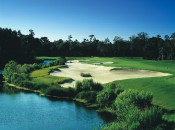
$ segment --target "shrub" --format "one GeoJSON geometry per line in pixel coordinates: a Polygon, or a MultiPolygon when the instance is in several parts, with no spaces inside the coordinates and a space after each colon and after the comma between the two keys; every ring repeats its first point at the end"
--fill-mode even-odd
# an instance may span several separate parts
{"type": "Polygon", "coordinates": [[[65,65],[65,64],[67,60],[65,57],[60,57],[59,61],[59,65],[65,65]]]}
{"type": "Polygon", "coordinates": [[[50,87],[46,89],[45,92],[46,95],[50,95],[60,97],[74,97],[75,96],[75,92],[73,88],[69,88],[55,87],[50,87]]]}
{"type": "Polygon", "coordinates": [[[154,106],[151,104],[152,98],[152,94],[151,94],[148,92],[139,91],[135,90],[129,90],[122,92],[116,99],[114,104],[114,108],[117,116],[117,118],[116,122],[111,124],[109,127],[109,128],[113,128],[115,126],[121,129],[131,129],[138,130],[143,129],[141,130],[158,129],[164,129],[164,123],[162,119],[163,111],[161,108],[154,106]]]}
{"type": "Polygon", "coordinates": [[[38,63],[34,63],[32,66],[33,70],[37,70],[42,68],[41,65],[37,64],[38,63]]]}
{"type": "Polygon", "coordinates": [[[99,91],[103,89],[101,88],[103,88],[101,84],[95,82],[94,83],[92,79],[85,79],[81,81],[78,81],[75,83],[75,87],[77,92],[84,91],[99,91]]]}
{"type": "Polygon", "coordinates": [[[8,62],[5,66],[3,74],[4,78],[7,82],[16,84],[17,85],[21,85],[23,81],[29,80],[29,78],[30,66],[29,66],[26,64],[22,65],[22,67],[19,63],[18,65],[15,61],[12,61],[8,62]]]}
{"type": "Polygon", "coordinates": [[[95,91],[85,91],[87,92],[83,91],[81,92],[79,92],[76,96],[76,98],[82,99],[86,100],[86,101],[91,103],[95,103],[96,101],[97,92],[95,91]]]}
{"type": "Polygon", "coordinates": [[[102,91],[99,92],[97,96],[97,102],[102,106],[104,106],[109,107],[113,102],[116,98],[119,93],[123,92],[123,90],[119,88],[114,84],[109,84],[105,86],[102,91]]]}
{"type": "Polygon", "coordinates": [[[81,73],[79,74],[83,77],[92,77],[90,73],[81,73]]]}
{"type": "Polygon", "coordinates": [[[66,61],[67,61],[65,57],[60,57],[60,58],[51,62],[47,65],[44,65],[48,67],[60,65],[65,65],[66,61]]]}
{"type": "Polygon", "coordinates": [[[140,108],[143,108],[151,106],[152,99],[153,97],[151,93],[149,92],[140,91],[134,90],[129,90],[125,91],[119,95],[120,96],[116,99],[115,103],[117,107],[117,104],[120,104],[125,106],[126,105],[132,104],[140,108]]]}

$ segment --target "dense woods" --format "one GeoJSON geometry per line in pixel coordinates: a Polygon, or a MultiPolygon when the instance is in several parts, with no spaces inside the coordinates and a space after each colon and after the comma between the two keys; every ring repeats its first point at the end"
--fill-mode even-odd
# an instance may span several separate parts
{"type": "Polygon", "coordinates": [[[0,64],[1,68],[10,60],[14,60],[20,63],[28,63],[33,62],[35,56],[99,56],[106,57],[104,56],[111,57],[142,57],[146,59],[157,60],[170,60],[175,59],[175,32],[170,36],[166,35],[162,37],[158,35],[154,37],[149,37],[147,33],[143,32],[137,34],[130,37],[129,40],[124,40],[120,37],[116,36],[111,42],[108,38],[102,41],[98,40],[94,35],[90,35],[81,42],[77,40],[72,40],[72,36],[69,35],[67,40],[60,39],[53,42],[49,41],[48,37],[34,38],[35,34],[33,30],[29,30],[29,34],[27,35],[22,34],[20,31],[14,31],[10,29],[4,28],[0,28],[0,64]]]}

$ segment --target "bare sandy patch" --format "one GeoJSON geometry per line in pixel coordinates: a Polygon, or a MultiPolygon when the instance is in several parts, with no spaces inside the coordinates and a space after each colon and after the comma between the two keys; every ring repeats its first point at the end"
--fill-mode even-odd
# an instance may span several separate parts
{"type": "Polygon", "coordinates": [[[66,87],[74,87],[75,81],[80,80],[87,79],[87,77],[83,77],[79,74],[84,73],[90,73],[92,77],[89,77],[89,79],[91,78],[95,81],[103,84],[106,83],[111,82],[116,80],[120,80],[138,78],[153,77],[168,76],[172,74],[159,72],[154,71],[144,70],[139,70],[135,69],[131,70],[127,69],[122,70],[118,70],[110,71],[115,67],[108,67],[96,65],[81,63],[77,60],[75,60],[67,63],[68,68],[58,68],[62,71],[58,72],[51,73],[51,75],[55,76],[68,77],[72,78],[74,80],[73,82],[61,84],[61,86],[66,87]]]}

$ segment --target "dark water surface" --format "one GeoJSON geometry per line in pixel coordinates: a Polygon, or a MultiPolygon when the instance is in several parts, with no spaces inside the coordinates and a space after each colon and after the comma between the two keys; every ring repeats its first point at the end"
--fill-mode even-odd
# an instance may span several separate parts
{"type": "Polygon", "coordinates": [[[11,94],[0,93],[0,130],[85,130],[98,129],[105,124],[103,120],[99,114],[94,110],[90,110],[83,107],[77,105],[73,102],[69,101],[52,101],[44,97],[38,96],[39,95],[29,93],[29,94],[25,93],[11,94]]]}

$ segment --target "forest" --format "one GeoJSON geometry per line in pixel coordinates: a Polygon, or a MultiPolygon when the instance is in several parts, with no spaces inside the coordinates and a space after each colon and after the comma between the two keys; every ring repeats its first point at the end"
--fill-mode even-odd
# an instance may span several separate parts
{"type": "Polygon", "coordinates": [[[0,68],[3,68],[6,63],[10,60],[14,60],[20,63],[31,63],[35,60],[35,56],[75,56],[79,57],[84,56],[88,56],[111,57],[141,57],[145,59],[154,60],[171,60],[175,59],[175,32],[171,36],[167,35],[163,36],[165,37],[159,35],[151,37],[145,32],[141,32],[136,35],[130,36],[128,41],[118,36],[114,37],[113,41],[110,41],[108,37],[102,41],[97,39],[94,35],[90,35],[82,41],[74,40],[72,35],[69,35],[67,40],[61,40],[63,39],[56,40],[52,42],[46,37],[36,38],[33,29],[29,30],[29,34],[27,35],[22,34],[20,30],[18,31],[6,28],[0,28],[0,68]]]}

